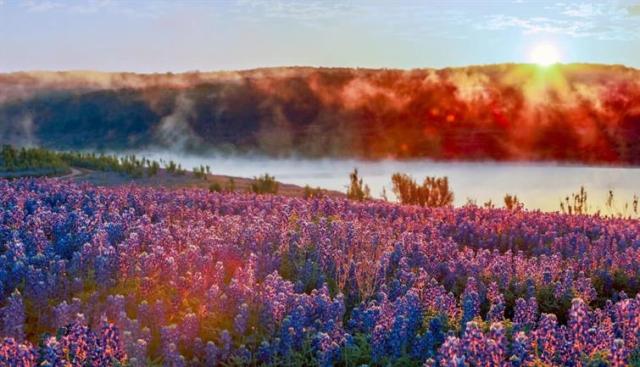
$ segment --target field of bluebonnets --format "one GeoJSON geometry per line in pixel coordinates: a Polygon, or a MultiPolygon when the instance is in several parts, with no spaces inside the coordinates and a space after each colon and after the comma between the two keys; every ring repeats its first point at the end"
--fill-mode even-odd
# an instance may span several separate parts
{"type": "Polygon", "coordinates": [[[101,188],[49,179],[0,180],[0,274],[2,343],[0,365],[20,366],[269,365],[371,366],[406,365],[445,366],[640,366],[640,234],[639,220],[475,207],[433,208],[327,198],[301,199],[280,196],[129,187],[101,188]]]}

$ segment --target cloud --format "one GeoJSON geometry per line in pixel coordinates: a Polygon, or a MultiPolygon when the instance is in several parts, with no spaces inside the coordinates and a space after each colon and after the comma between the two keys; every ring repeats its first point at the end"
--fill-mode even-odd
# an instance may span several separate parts
{"type": "Polygon", "coordinates": [[[72,4],[68,7],[69,11],[76,13],[96,13],[114,4],[109,0],[93,0],[86,2],[82,3],[78,3],[72,4]]]}
{"type": "Polygon", "coordinates": [[[522,30],[525,34],[548,33],[562,33],[575,36],[578,35],[578,31],[583,27],[582,23],[569,22],[565,20],[553,19],[545,17],[524,17],[500,14],[498,15],[490,16],[484,24],[480,24],[477,28],[489,30],[505,30],[513,28],[522,30]]]}
{"type": "Polygon", "coordinates": [[[581,4],[571,4],[567,5],[565,9],[562,13],[565,15],[572,17],[589,18],[596,16],[603,15],[601,8],[592,4],[579,3],[581,4]]]}
{"type": "Polygon", "coordinates": [[[194,115],[193,106],[193,102],[183,94],[179,94],[176,99],[173,112],[169,115],[162,118],[156,132],[156,136],[163,145],[174,149],[183,150],[191,145],[196,146],[202,142],[190,126],[189,121],[194,115]]]}
{"type": "Polygon", "coordinates": [[[640,32],[636,32],[640,25],[640,20],[629,16],[636,12],[640,13],[640,5],[627,7],[610,3],[557,3],[544,8],[544,16],[535,16],[516,14],[495,14],[487,16],[484,21],[478,24],[477,28],[486,30],[499,31],[514,29],[519,30],[525,34],[538,34],[543,33],[569,36],[577,38],[582,37],[591,37],[601,40],[631,40],[640,39],[640,32]]]}
{"type": "Polygon", "coordinates": [[[33,118],[31,114],[25,114],[15,119],[10,119],[0,125],[0,142],[12,144],[18,146],[33,146],[38,144],[38,140],[35,134],[35,128],[33,118]]]}
{"type": "Polygon", "coordinates": [[[310,20],[324,18],[330,18],[346,11],[350,8],[348,5],[334,2],[311,0],[303,2],[288,0],[261,1],[257,0],[242,0],[237,3],[241,8],[256,11],[268,18],[283,18],[305,20],[310,20]]]}
{"type": "Polygon", "coordinates": [[[467,38],[459,32],[452,31],[450,27],[465,26],[471,24],[472,20],[467,17],[465,11],[457,8],[445,8],[441,6],[434,6],[437,2],[432,3],[428,2],[401,1],[395,2],[391,6],[388,2],[368,1],[350,1],[346,2],[310,0],[306,1],[284,0],[263,1],[259,0],[241,0],[231,7],[231,13],[235,16],[249,21],[268,20],[289,20],[313,28],[325,29],[328,23],[335,24],[343,21],[357,28],[366,29],[370,32],[384,33],[408,40],[423,40],[426,34],[430,37],[453,38],[467,38]]]}
{"type": "Polygon", "coordinates": [[[57,9],[63,8],[65,6],[62,2],[47,0],[29,0],[21,3],[24,8],[31,12],[44,12],[52,10],[57,9]]]}
{"type": "Polygon", "coordinates": [[[132,17],[156,17],[167,3],[159,0],[150,2],[125,2],[109,0],[99,0],[73,1],[67,2],[56,0],[25,0],[19,4],[29,12],[42,12],[61,11],[76,14],[96,14],[104,12],[110,12],[132,17]]]}

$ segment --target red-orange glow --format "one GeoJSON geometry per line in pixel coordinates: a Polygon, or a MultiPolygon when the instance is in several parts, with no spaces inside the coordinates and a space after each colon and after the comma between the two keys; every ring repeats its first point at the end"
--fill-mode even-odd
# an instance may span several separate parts
{"type": "Polygon", "coordinates": [[[588,163],[603,162],[640,163],[640,71],[620,66],[582,65],[575,64],[544,67],[528,65],[499,65],[433,70],[397,70],[289,68],[262,69],[227,73],[196,73],[169,75],[54,73],[17,73],[0,75],[0,102],[21,100],[25,110],[14,112],[13,120],[33,116],[35,134],[42,134],[41,126],[54,126],[68,115],[81,114],[83,110],[74,109],[80,96],[93,103],[103,103],[103,91],[90,97],[82,91],[106,89],[123,97],[113,101],[136,101],[136,111],[150,108],[150,122],[140,136],[151,136],[158,129],[157,122],[174,112],[171,107],[174,103],[183,115],[189,112],[187,131],[192,132],[198,144],[228,144],[241,150],[258,150],[268,154],[308,153],[314,155],[332,154],[371,158],[395,156],[447,159],[544,160],[578,161],[588,163]],[[70,108],[55,108],[39,102],[35,96],[57,90],[68,98],[60,103],[70,108]]]}

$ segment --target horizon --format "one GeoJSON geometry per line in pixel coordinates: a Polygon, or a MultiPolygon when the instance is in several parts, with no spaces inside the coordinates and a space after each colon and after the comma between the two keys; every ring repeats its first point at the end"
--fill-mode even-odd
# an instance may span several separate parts
{"type": "Polygon", "coordinates": [[[329,70],[333,69],[383,71],[441,71],[451,69],[455,70],[476,68],[487,68],[499,66],[525,66],[534,68],[551,69],[560,67],[575,66],[588,66],[620,68],[624,68],[634,70],[640,70],[640,66],[633,66],[624,64],[614,63],[571,62],[567,63],[560,62],[545,66],[541,66],[535,63],[529,62],[504,62],[502,63],[472,64],[456,66],[434,67],[413,67],[409,68],[395,67],[368,67],[346,66],[324,66],[302,65],[284,65],[268,66],[240,69],[209,69],[174,71],[152,71],[148,72],[87,69],[28,69],[9,71],[0,71],[0,75],[18,74],[23,73],[29,74],[46,73],[67,73],[71,74],[78,73],[117,74],[156,75],[161,75],[172,74],[176,75],[185,74],[196,74],[239,73],[266,70],[291,69],[316,69],[320,70],[325,69],[329,70]]]}

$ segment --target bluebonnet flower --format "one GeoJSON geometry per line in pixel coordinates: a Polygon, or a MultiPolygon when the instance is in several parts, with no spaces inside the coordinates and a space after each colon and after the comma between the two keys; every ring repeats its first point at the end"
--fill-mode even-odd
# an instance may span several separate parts
{"type": "Polygon", "coordinates": [[[25,314],[25,308],[22,296],[19,291],[15,290],[7,300],[7,304],[2,309],[2,317],[3,335],[14,339],[19,342],[24,341],[24,329],[26,317],[25,314]]]}
{"type": "Polygon", "coordinates": [[[223,360],[227,360],[230,356],[232,352],[233,344],[232,338],[230,334],[227,330],[223,330],[220,335],[220,342],[222,346],[221,350],[220,351],[220,358],[223,360]]]}
{"type": "Polygon", "coordinates": [[[467,324],[475,318],[479,313],[479,305],[480,307],[479,297],[478,293],[474,291],[470,291],[464,293],[462,301],[462,312],[461,325],[463,330],[465,329],[467,324]]]}
{"type": "Polygon", "coordinates": [[[267,340],[261,342],[258,348],[257,354],[257,358],[259,362],[264,363],[266,364],[271,362],[272,360],[274,351],[271,345],[267,340]]]}
{"type": "Polygon", "coordinates": [[[28,343],[24,344],[18,343],[14,338],[5,338],[0,346],[0,365],[7,366],[16,366],[33,367],[37,366],[37,358],[38,356],[35,349],[28,343]]]}
{"type": "Polygon", "coordinates": [[[249,198],[242,194],[211,195],[203,190],[173,191],[149,188],[96,188],[55,180],[0,180],[0,277],[2,336],[9,336],[2,359],[34,353],[51,366],[74,364],[99,365],[115,357],[136,367],[160,358],[168,365],[215,365],[250,356],[257,363],[278,363],[310,344],[313,361],[323,365],[336,364],[347,347],[354,347],[357,333],[370,343],[375,363],[397,363],[405,358],[427,366],[442,365],[522,366],[534,363],[574,366],[584,362],[583,356],[603,353],[615,367],[629,364],[630,353],[640,342],[640,297],[630,297],[617,287],[614,276],[635,290],[638,270],[633,264],[640,224],[634,221],[522,211],[517,213],[481,208],[421,208],[374,202],[361,204],[328,197],[311,201],[275,196],[249,198]],[[551,297],[551,304],[563,305],[576,295],[567,325],[559,325],[556,315],[540,315],[535,296],[551,297]],[[512,288],[524,297],[516,301],[511,321],[504,290],[512,288]],[[612,294],[601,309],[589,309],[589,302],[606,296],[612,294]],[[502,322],[513,322],[514,331],[508,339],[502,322]],[[37,348],[21,340],[26,331],[30,340],[42,340],[37,348]],[[60,327],[58,335],[31,335],[31,330],[54,332],[60,327]],[[99,324],[101,315],[114,324],[99,324]],[[73,317],[83,312],[87,321],[73,317]],[[460,297],[458,286],[467,283],[460,297]],[[479,317],[487,310],[485,323],[479,317]],[[18,288],[22,294],[10,296],[18,288]]]}
{"type": "Polygon", "coordinates": [[[247,304],[243,303],[239,308],[238,314],[236,316],[234,320],[234,330],[238,335],[242,335],[246,332],[248,324],[249,314],[249,308],[247,304]]]}
{"type": "Polygon", "coordinates": [[[194,340],[197,336],[199,334],[200,322],[197,316],[193,313],[189,313],[184,316],[182,321],[180,325],[180,339],[184,340],[188,344],[192,344],[194,340]]]}

